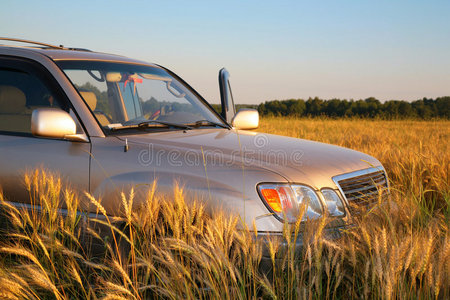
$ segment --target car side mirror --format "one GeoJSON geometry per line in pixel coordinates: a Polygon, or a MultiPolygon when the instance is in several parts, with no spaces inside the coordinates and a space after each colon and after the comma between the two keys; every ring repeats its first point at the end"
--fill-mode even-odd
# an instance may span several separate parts
{"type": "Polygon", "coordinates": [[[232,120],[232,126],[238,129],[246,130],[255,129],[259,127],[259,114],[257,110],[253,109],[240,109],[237,113],[232,120]]]}
{"type": "Polygon", "coordinates": [[[41,108],[33,110],[31,120],[31,131],[34,136],[38,136],[43,137],[64,139],[72,141],[77,141],[88,142],[89,140],[85,134],[76,134],[76,126],[75,122],[70,115],[66,112],[60,109],[56,108],[41,108]]]}

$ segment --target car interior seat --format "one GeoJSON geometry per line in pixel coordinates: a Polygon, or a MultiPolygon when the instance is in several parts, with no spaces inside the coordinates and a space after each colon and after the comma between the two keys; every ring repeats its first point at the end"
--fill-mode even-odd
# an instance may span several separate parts
{"type": "Polygon", "coordinates": [[[96,111],[97,103],[97,99],[96,95],[92,92],[86,91],[81,91],[80,93],[86,103],[93,112],[99,123],[103,126],[107,126],[110,122],[106,116],[103,113],[96,111]]]}
{"type": "Polygon", "coordinates": [[[26,97],[23,91],[18,88],[14,86],[6,85],[0,85],[0,131],[13,132],[27,133],[31,133],[31,115],[30,111],[26,108],[26,97]]]}

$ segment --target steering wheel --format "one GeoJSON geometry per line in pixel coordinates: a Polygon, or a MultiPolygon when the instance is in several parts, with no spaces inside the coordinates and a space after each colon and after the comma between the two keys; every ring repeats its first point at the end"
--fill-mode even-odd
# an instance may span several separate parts
{"type": "Polygon", "coordinates": [[[145,118],[149,120],[156,120],[165,115],[173,111],[172,106],[168,105],[162,105],[159,109],[153,112],[150,112],[144,115],[145,118]]]}

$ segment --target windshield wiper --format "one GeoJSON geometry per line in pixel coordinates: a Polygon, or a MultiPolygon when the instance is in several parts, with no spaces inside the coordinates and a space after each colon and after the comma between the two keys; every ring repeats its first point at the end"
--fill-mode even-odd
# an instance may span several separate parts
{"type": "Polygon", "coordinates": [[[175,128],[179,129],[188,130],[192,129],[192,127],[186,124],[181,124],[162,121],[154,120],[146,120],[148,121],[144,121],[137,124],[127,125],[116,127],[111,128],[111,131],[114,131],[126,129],[138,129],[157,128],[175,128]]]}
{"type": "Polygon", "coordinates": [[[229,129],[229,126],[222,124],[218,123],[208,120],[204,119],[206,120],[199,120],[193,123],[184,124],[184,125],[191,126],[195,128],[202,126],[217,126],[223,128],[229,129]]]}

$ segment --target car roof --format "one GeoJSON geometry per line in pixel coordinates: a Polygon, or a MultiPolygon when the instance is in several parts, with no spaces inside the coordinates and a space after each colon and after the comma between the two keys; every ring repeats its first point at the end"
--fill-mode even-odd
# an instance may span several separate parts
{"type": "Polygon", "coordinates": [[[155,64],[150,63],[125,57],[126,56],[96,52],[84,49],[70,48],[62,48],[40,47],[13,46],[9,45],[4,45],[0,44],[0,49],[16,50],[20,49],[20,51],[31,52],[38,53],[46,56],[55,61],[70,60],[84,60],[105,61],[123,63],[129,63],[134,64],[147,65],[159,67],[155,64]]]}

